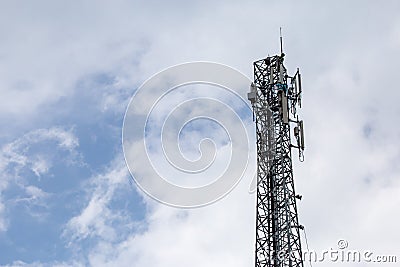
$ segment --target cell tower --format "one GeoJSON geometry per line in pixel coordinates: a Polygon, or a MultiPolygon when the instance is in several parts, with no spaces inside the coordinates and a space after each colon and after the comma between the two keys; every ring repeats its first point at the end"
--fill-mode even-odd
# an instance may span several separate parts
{"type": "Polygon", "coordinates": [[[293,174],[291,148],[298,148],[300,161],[303,161],[304,141],[303,121],[299,120],[296,109],[301,106],[301,98],[302,92],[299,68],[293,77],[288,76],[284,63],[284,54],[282,50],[282,36],[281,39],[281,54],[265,58],[254,62],[254,81],[251,86],[248,98],[251,102],[255,116],[257,140],[257,207],[256,230],[256,246],[255,261],[256,267],[270,267],[303,266],[300,232],[303,228],[298,222],[296,199],[301,199],[301,196],[295,194],[293,174]],[[293,141],[297,144],[293,145],[290,133],[290,124],[295,124],[293,141]]]}

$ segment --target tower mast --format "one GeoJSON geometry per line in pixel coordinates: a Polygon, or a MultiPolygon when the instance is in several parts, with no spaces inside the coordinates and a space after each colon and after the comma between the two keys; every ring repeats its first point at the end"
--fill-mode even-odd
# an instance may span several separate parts
{"type": "Polygon", "coordinates": [[[292,148],[297,148],[300,160],[303,161],[304,141],[303,121],[299,120],[296,111],[297,107],[301,107],[301,97],[302,93],[300,73],[298,69],[293,77],[288,76],[284,63],[284,54],[282,50],[282,37],[281,40],[281,54],[258,60],[253,63],[254,71],[254,81],[251,86],[248,98],[251,102],[255,116],[257,140],[257,189],[256,244],[255,267],[303,267],[300,233],[304,226],[299,225],[296,201],[302,197],[295,194],[292,163],[292,148]],[[294,139],[296,144],[292,144],[290,130],[291,123],[294,127],[294,139]]]}

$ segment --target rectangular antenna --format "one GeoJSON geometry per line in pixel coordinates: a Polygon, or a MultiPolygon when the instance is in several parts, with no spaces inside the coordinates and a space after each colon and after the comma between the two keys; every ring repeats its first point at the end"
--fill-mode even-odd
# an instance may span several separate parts
{"type": "Polygon", "coordinates": [[[302,74],[298,73],[298,76],[299,90],[300,95],[302,93],[301,82],[301,75],[302,74]]]}
{"type": "Polygon", "coordinates": [[[274,68],[272,64],[270,67],[270,85],[274,84],[274,78],[273,76],[274,72],[274,68]]]}
{"type": "Polygon", "coordinates": [[[299,105],[301,109],[301,96],[302,92],[301,81],[301,75],[299,71],[299,68],[297,71],[298,78],[299,90],[299,97],[298,95],[299,105]]]}
{"type": "Polygon", "coordinates": [[[251,83],[250,90],[250,92],[248,94],[248,100],[250,100],[253,105],[256,100],[256,92],[257,88],[255,84],[253,83],[251,83]]]}
{"type": "Polygon", "coordinates": [[[300,146],[301,150],[304,150],[305,146],[304,141],[304,125],[302,119],[299,123],[300,131],[300,146]]]}
{"type": "Polygon", "coordinates": [[[285,92],[284,91],[280,91],[281,95],[282,117],[284,123],[289,123],[288,104],[288,100],[285,92]]]}

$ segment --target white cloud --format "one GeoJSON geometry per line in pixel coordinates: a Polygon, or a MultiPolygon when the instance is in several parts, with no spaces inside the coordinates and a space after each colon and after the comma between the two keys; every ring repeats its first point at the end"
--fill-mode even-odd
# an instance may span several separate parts
{"type": "MultiPolygon", "coordinates": [[[[311,249],[324,249],[334,246],[338,238],[346,237],[351,246],[374,248],[387,252],[398,249],[397,223],[399,215],[396,209],[400,192],[398,163],[399,158],[398,91],[396,79],[399,59],[399,3],[393,0],[382,3],[367,1],[322,3],[314,1],[291,3],[258,1],[249,3],[209,3],[205,2],[183,5],[147,5],[120,1],[90,5],[60,7],[49,0],[25,9],[16,5],[3,8],[2,25],[14,25],[14,31],[8,31],[0,47],[3,72],[0,85],[2,96],[1,113],[5,116],[21,116],[21,121],[27,113],[37,115],[42,107],[71,94],[79,78],[92,73],[113,71],[121,85],[128,86],[139,83],[164,67],[190,60],[210,60],[232,65],[251,75],[251,61],[278,51],[278,27],[283,26],[285,48],[289,71],[300,65],[303,75],[304,93],[304,108],[302,112],[306,127],[306,162],[300,166],[296,163],[295,178],[298,192],[305,196],[299,205],[301,221],[306,225],[311,249]],[[371,126],[370,139],[362,135],[365,125],[371,126]]],[[[79,241],[94,236],[103,239],[92,247],[87,256],[92,265],[147,266],[223,265],[238,266],[251,265],[254,245],[254,200],[245,191],[238,189],[221,202],[203,209],[184,211],[171,209],[146,200],[149,207],[146,219],[147,230],[127,236],[121,243],[116,242],[119,229],[113,228],[113,221],[123,218],[108,206],[126,173],[118,158],[104,174],[93,178],[93,190],[88,190],[88,200],[82,212],[71,220],[66,231],[71,234],[71,241],[79,245],[79,241]]],[[[39,175],[47,172],[51,165],[44,164],[11,149],[0,162],[1,170],[10,162],[30,168],[39,175]]],[[[101,102],[104,108],[121,107],[119,94],[101,92],[105,96],[101,102]]],[[[75,147],[73,138],[66,142],[61,148],[75,147]]]]}
{"type": "Polygon", "coordinates": [[[49,167],[48,162],[44,159],[39,157],[35,160],[34,161],[31,168],[33,172],[34,172],[36,176],[40,177],[42,175],[40,174],[45,174],[49,171],[49,167]]]}
{"type": "MultiPolygon", "coordinates": [[[[283,22],[288,65],[293,71],[296,63],[303,69],[304,95],[304,108],[301,112],[306,123],[306,161],[303,165],[296,164],[295,176],[298,192],[305,196],[299,205],[301,222],[306,226],[311,249],[322,250],[334,246],[339,238],[346,238],[353,249],[373,248],[390,253],[390,243],[394,248],[399,236],[394,233],[399,214],[392,212],[400,189],[397,179],[400,172],[395,166],[399,157],[398,142],[399,127],[392,123],[399,111],[396,104],[399,94],[390,77],[396,77],[399,48],[390,43],[393,30],[391,23],[397,4],[385,7],[373,4],[343,9],[340,4],[318,4],[309,2],[291,6],[287,14],[290,19],[277,18],[272,7],[267,7],[260,3],[251,3],[247,5],[215,6],[203,13],[196,9],[191,21],[183,25],[172,19],[159,30],[164,33],[155,37],[155,44],[142,61],[142,73],[148,73],[170,64],[195,59],[217,60],[250,70],[252,60],[266,55],[268,51],[277,51],[276,39],[270,40],[275,34],[279,22],[283,22]],[[373,138],[366,138],[363,134],[363,126],[371,123],[373,138]],[[390,203],[387,208],[379,208],[383,203],[390,203]],[[271,21],[272,27],[266,27],[267,20],[271,21]],[[368,176],[372,177],[369,183],[364,179],[368,176]],[[378,226],[385,221],[385,229],[378,226]],[[212,27],[206,20],[215,22],[212,27]],[[369,22],[362,23],[368,16],[369,22]],[[371,25],[379,22],[381,26],[371,25]],[[376,10],[370,15],[370,9],[376,10]],[[269,17],[264,12],[271,12],[269,17]]],[[[131,235],[108,255],[105,251],[108,247],[104,244],[91,251],[89,258],[93,265],[146,266],[226,265],[235,266],[252,265],[254,242],[254,200],[238,189],[220,203],[199,210],[179,211],[148,202],[150,208],[147,217],[148,228],[144,233],[131,235]]],[[[281,10],[289,6],[276,4],[275,8],[281,10]]]]}
{"type": "MultiPolygon", "coordinates": [[[[14,134],[14,128],[31,129],[44,118],[49,119],[66,109],[65,100],[76,94],[81,95],[80,83],[88,77],[92,77],[99,74],[108,73],[114,80],[113,88],[126,88],[134,83],[132,77],[137,59],[143,51],[146,37],[138,34],[140,21],[139,11],[135,12],[135,8],[141,6],[137,3],[126,3],[119,1],[120,5],[126,6],[126,10],[131,10],[132,14],[124,18],[120,16],[117,21],[114,16],[120,10],[114,3],[88,3],[83,5],[71,3],[59,5],[49,1],[40,1],[34,5],[25,4],[23,9],[18,3],[3,3],[0,13],[0,24],[5,26],[0,29],[3,41],[0,45],[0,91],[2,95],[0,109],[0,120],[9,123],[9,134],[14,134]],[[131,18],[138,22],[131,23],[131,18]],[[56,110],[49,111],[49,107],[56,110]]],[[[93,90],[93,97],[102,100],[100,105],[105,109],[112,107],[120,109],[119,105],[112,105],[121,93],[113,91],[101,92],[93,90]]]]}
{"type": "Polygon", "coordinates": [[[4,265],[0,265],[3,267],[67,267],[72,266],[77,267],[86,266],[76,261],[66,262],[54,262],[50,264],[46,264],[39,262],[27,263],[23,261],[18,261],[20,260],[16,261],[15,261],[10,264],[4,265]]]}
{"type": "Polygon", "coordinates": [[[40,129],[34,130],[26,134],[12,142],[3,146],[1,152],[1,165],[4,169],[11,164],[15,164],[14,170],[15,170],[18,177],[18,170],[26,167],[32,170],[39,178],[41,174],[45,174],[49,169],[51,162],[50,160],[45,158],[45,155],[38,153],[33,154],[28,154],[31,146],[43,143],[44,142],[56,142],[56,149],[66,150],[72,154],[76,155],[75,149],[79,146],[78,140],[73,133],[73,129],[67,130],[58,127],[54,127],[49,129],[40,129]]]}
{"type": "MultiPolygon", "coordinates": [[[[88,265],[96,266],[203,266],[206,261],[209,266],[220,266],[223,262],[227,262],[232,266],[243,266],[252,259],[253,239],[254,207],[253,196],[248,194],[248,181],[243,182],[233,193],[216,204],[203,209],[191,210],[183,210],[167,207],[144,196],[148,212],[147,211],[145,222],[133,221],[129,216],[125,217],[121,211],[109,208],[110,204],[117,196],[117,189],[127,185],[127,170],[122,160],[119,156],[104,173],[91,178],[87,186],[88,200],[81,212],[69,221],[64,232],[64,237],[69,241],[69,245],[80,251],[81,241],[87,239],[94,240],[93,246],[83,251],[88,265]],[[128,235],[121,237],[117,237],[118,232],[124,232],[128,235]],[[130,229],[132,222],[134,227],[130,229]]],[[[125,211],[132,214],[139,212],[134,210],[125,211]]]]}
{"type": "Polygon", "coordinates": [[[18,199],[15,201],[23,201],[34,202],[39,201],[48,197],[50,194],[35,186],[29,185],[24,188],[24,189],[26,193],[27,197],[18,199]]]}
{"type": "MultiPolygon", "coordinates": [[[[72,129],[67,130],[59,127],[55,127],[47,129],[40,129],[34,130],[11,142],[2,146],[0,153],[0,170],[1,174],[0,185],[0,197],[6,191],[10,184],[14,184],[23,189],[26,195],[13,201],[21,203],[22,201],[28,205],[33,205],[46,206],[45,201],[49,194],[36,186],[30,185],[29,179],[22,173],[27,170],[31,171],[36,175],[38,179],[49,172],[53,162],[52,155],[47,155],[46,152],[32,150],[32,147],[39,145],[53,145],[54,149],[52,152],[59,150],[68,152],[63,160],[65,160],[67,164],[72,161],[79,161],[79,155],[76,150],[79,145],[78,139],[75,136],[72,129]]],[[[5,231],[7,227],[6,211],[3,198],[0,202],[0,230],[5,231]]]]}
{"type": "Polygon", "coordinates": [[[79,247],[79,242],[85,239],[92,238],[99,238],[108,242],[113,242],[119,238],[118,229],[114,228],[116,222],[126,220],[124,213],[114,210],[109,206],[111,201],[115,198],[119,190],[126,188],[128,181],[128,172],[126,167],[122,158],[119,157],[112,162],[112,167],[107,168],[104,173],[99,174],[93,177],[84,183],[88,197],[88,201],[84,206],[80,214],[70,219],[66,226],[63,235],[68,241],[68,245],[79,247]]]}

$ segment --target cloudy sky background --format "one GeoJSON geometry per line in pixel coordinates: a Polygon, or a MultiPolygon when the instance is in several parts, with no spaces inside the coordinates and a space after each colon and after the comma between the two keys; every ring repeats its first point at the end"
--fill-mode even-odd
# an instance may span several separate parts
{"type": "MultiPolygon", "coordinates": [[[[0,3],[0,119],[2,127],[0,134],[0,264],[7,266],[86,266],[253,266],[255,207],[254,195],[248,194],[249,180],[244,180],[224,199],[210,206],[193,210],[182,210],[164,206],[147,197],[132,183],[122,154],[121,131],[123,118],[129,99],[140,85],[152,75],[171,65],[197,60],[218,62],[231,66],[252,77],[252,61],[279,52],[278,28],[283,26],[286,66],[291,74],[300,66],[303,79],[304,98],[301,113],[306,129],[306,161],[300,164],[295,160],[296,191],[304,196],[299,205],[299,220],[306,228],[310,248],[318,252],[335,248],[339,239],[348,240],[351,250],[372,250],[375,254],[400,256],[398,222],[400,218],[400,128],[398,121],[400,92],[397,80],[400,57],[400,3],[396,1],[289,1],[219,2],[207,1],[187,2],[83,1],[74,3],[57,1],[13,2],[0,3]]],[[[340,264],[347,266],[365,266],[361,263],[340,264]]],[[[327,266],[326,261],[312,266],[327,266]]]]}

